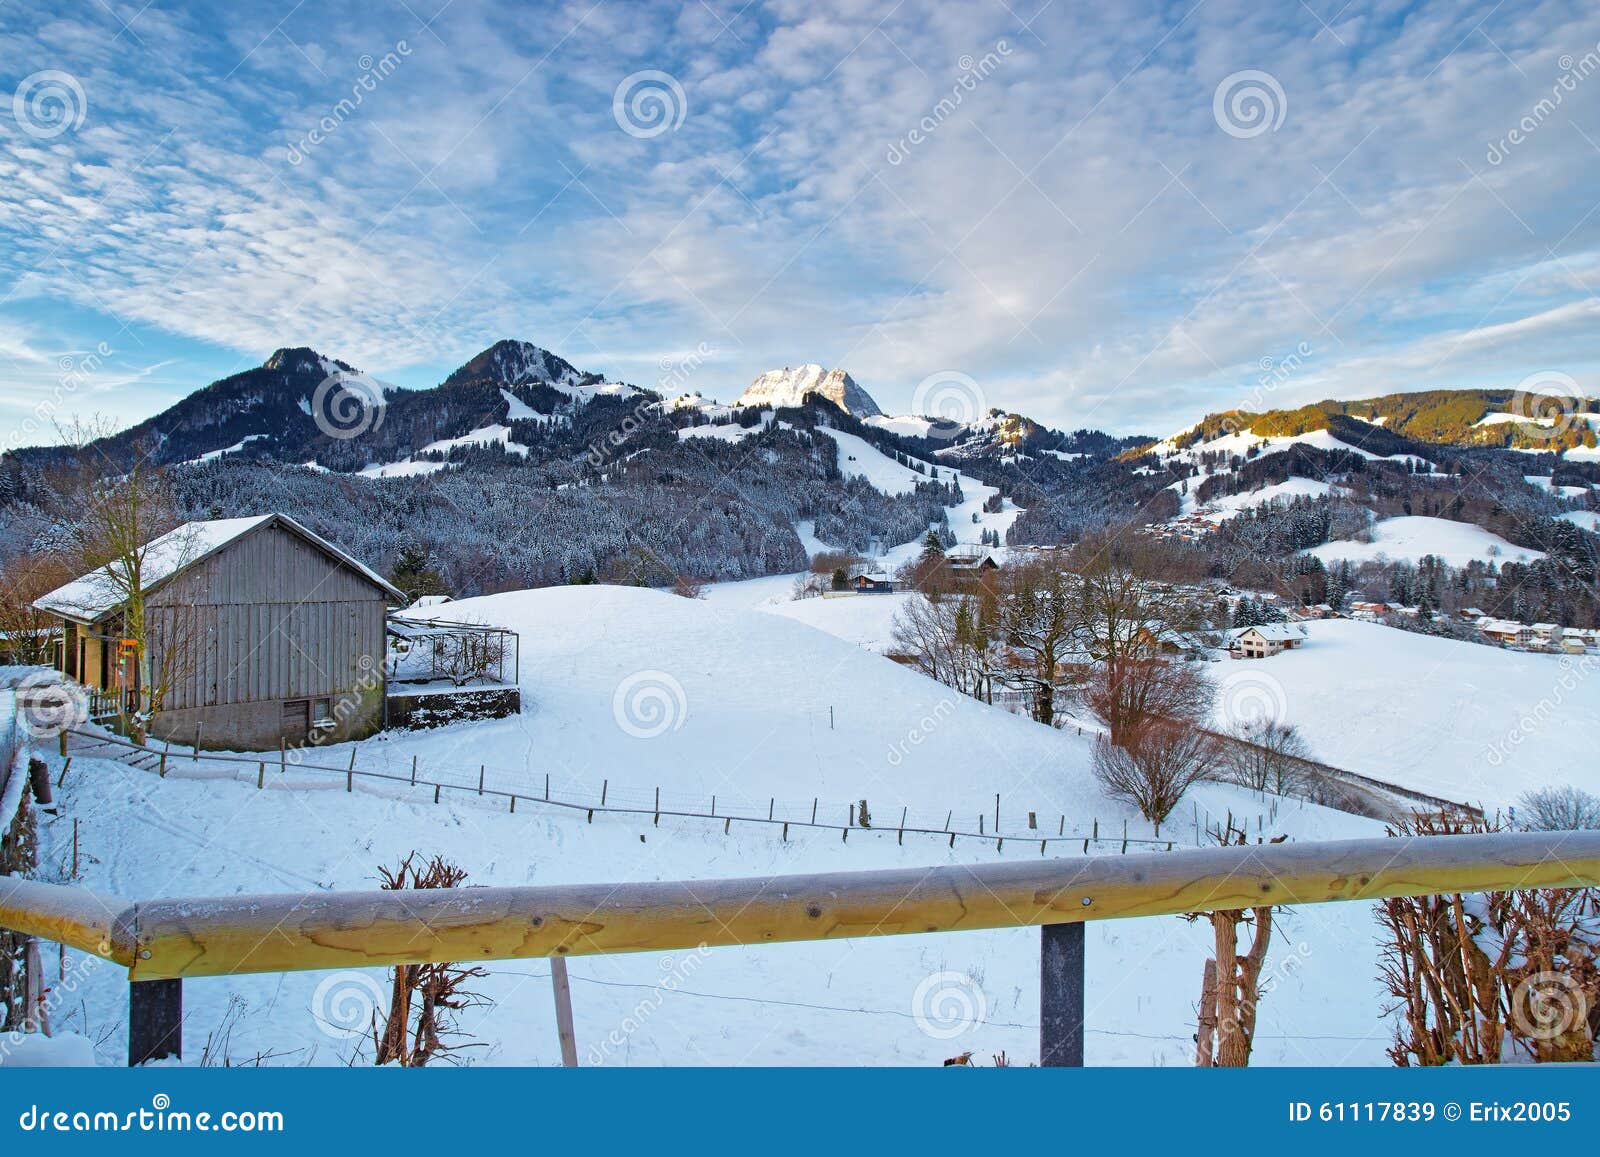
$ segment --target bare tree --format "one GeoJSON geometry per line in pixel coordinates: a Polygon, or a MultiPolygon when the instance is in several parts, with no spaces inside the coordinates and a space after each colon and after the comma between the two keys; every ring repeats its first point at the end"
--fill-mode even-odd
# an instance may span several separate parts
{"type": "Polygon", "coordinates": [[[1096,739],[1091,764],[1093,773],[1109,795],[1132,802],[1151,823],[1163,823],[1190,787],[1215,776],[1219,757],[1216,739],[1187,724],[1165,720],[1148,722],[1119,745],[1102,736],[1096,739]]]}
{"type": "MultiPolygon", "coordinates": [[[[1220,910],[1190,914],[1186,918],[1192,921],[1204,918],[1213,926],[1214,955],[1205,962],[1198,1024],[1196,1062],[1199,1067],[1247,1067],[1252,1050],[1259,1002],[1264,992],[1261,976],[1271,938],[1273,909],[1266,905],[1247,910],[1220,910]],[[1242,954],[1239,950],[1240,927],[1251,929],[1250,945],[1242,954]]],[[[1226,831],[1214,833],[1220,845],[1243,845],[1248,842],[1245,830],[1234,825],[1231,814],[1226,831]]]]}
{"type": "Polygon", "coordinates": [[[1307,777],[1309,748],[1294,726],[1263,718],[1241,722],[1230,728],[1223,749],[1222,769],[1225,778],[1253,790],[1284,795],[1297,788],[1307,777]]]}
{"type": "Polygon", "coordinates": [[[906,659],[915,669],[963,693],[985,700],[992,699],[992,685],[1001,662],[998,633],[983,600],[963,595],[948,595],[935,598],[910,597],[894,618],[893,645],[896,653],[906,659]]]}
{"type": "Polygon", "coordinates": [[[1573,786],[1551,787],[1527,792],[1517,801],[1521,810],[1517,818],[1522,825],[1533,830],[1562,831],[1588,829],[1600,829],[1600,797],[1573,786]]]}
{"type": "Polygon", "coordinates": [[[14,558],[0,574],[0,629],[8,662],[23,665],[45,664],[52,660],[58,631],[56,618],[35,608],[35,600],[64,584],[76,576],[61,557],[39,552],[14,558]]]}
{"type": "Polygon", "coordinates": [[[1063,679],[1063,666],[1068,657],[1082,649],[1082,604],[1073,578],[1050,561],[1031,561],[1004,570],[998,597],[988,592],[979,593],[980,603],[992,603],[1006,651],[1001,679],[1008,685],[1028,692],[1032,700],[1032,718],[1046,725],[1053,725],[1056,715],[1056,696],[1063,679]]]}
{"type": "Polygon", "coordinates": [[[1098,663],[1084,691],[1085,704],[1108,729],[1112,743],[1125,746],[1156,720],[1198,725],[1209,717],[1215,694],[1214,684],[1194,664],[1172,660],[1146,653],[1132,652],[1098,663]]]}

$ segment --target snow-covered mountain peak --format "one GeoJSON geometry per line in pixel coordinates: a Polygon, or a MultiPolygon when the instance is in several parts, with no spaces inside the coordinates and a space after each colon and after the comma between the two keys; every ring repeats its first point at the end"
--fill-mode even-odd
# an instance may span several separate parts
{"type": "Polygon", "coordinates": [[[289,374],[304,374],[325,377],[337,371],[356,373],[353,367],[343,362],[325,357],[310,347],[285,347],[275,350],[263,364],[263,369],[289,374]]]}
{"type": "Polygon", "coordinates": [[[813,395],[821,396],[857,418],[878,417],[882,412],[870,395],[842,368],[826,370],[819,364],[811,363],[766,372],[756,378],[735,403],[737,407],[777,408],[802,406],[806,397],[813,395]]]}

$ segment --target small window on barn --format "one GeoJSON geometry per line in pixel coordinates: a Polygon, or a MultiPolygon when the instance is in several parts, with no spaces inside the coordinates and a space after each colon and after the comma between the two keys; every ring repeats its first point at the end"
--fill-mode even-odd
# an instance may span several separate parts
{"type": "Polygon", "coordinates": [[[311,726],[314,732],[323,732],[332,730],[335,725],[335,720],[332,713],[331,700],[325,698],[313,700],[311,704],[311,726]]]}

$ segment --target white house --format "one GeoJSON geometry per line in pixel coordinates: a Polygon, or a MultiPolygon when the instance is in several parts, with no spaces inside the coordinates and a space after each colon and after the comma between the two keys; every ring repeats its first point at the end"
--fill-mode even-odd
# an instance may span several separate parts
{"type": "Polygon", "coordinates": [[[1229,654],[1235,658],[1261,658],[1274,656],[1282,651],[1300,646],[1307,640],[1304,627],[1291,623],[1276,623],[1239,628],[1230,633],[1229,654]]]}

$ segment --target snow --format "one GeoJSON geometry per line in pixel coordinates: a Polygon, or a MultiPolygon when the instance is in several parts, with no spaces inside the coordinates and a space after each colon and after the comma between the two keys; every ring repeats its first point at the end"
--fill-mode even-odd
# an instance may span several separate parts
{"type": "Polygon", "coordinates": [[[922,597],[910,592],[897,591],[890,593],[849,593],[773,603],[759,608],[769,613],[801,622],[867,650],[883,655],[892,649],[895,617],[909,600],[922,597]]]}
{"type": "Polygon", "coordinates": [[[367,466],[358,472],[359,476],[370,478],[389,478],[418,476],[431,474],[445,469],[449,466],[446,462],[404,460],[397,462],[367,466]]]}
{"type": "Polygon", "coordinates": [[[92,1067],[97,1063],[94,1043],[82,1034],[68,1032],[49,1037],[40,1034],[9,1034],[0,1045],[0,1067],[21,1068],[37,1067],[64,1068],[92,1067]]]}
{"type": "Polygon", "coordinates": [[[1590,532],[1600,532],[1600,512],[1590,511],[1568,511],[1557,516],[1559,519],[1570,522],[1590,532]]]}
{"type": "MultiPolygon", "coordinates": [[[[138,567],[141,584],[147,590],[206,554],[254,529],[275,516],[262,515],[250,517],[189,522],[151,541],[144,547],[138,567]]],[[[90,622],[122,603],[126,592],[125,569],[119,560],[61,586],[37,600],[36,607],[90,622]]]]}
{"type": "Polygon", "coordinates": [[[186,461],[183,465],[197,465],[216,460],[228,454],[241,452],[252,441],[268,438],[267,434],[259,433],[249,435],[233,445],[204,453],[196,458],[186,461]]]}
{"type": "Polygon", "coordinates": [[[501,443],[508,451],[527,456],[528,447],[510,440],[510,426],[496,423],[474,429],[461,436],[433,441],[424,446],[421,452],[448,454],[452,449],[501,443]]]}
{"type": "Polygon", "coordinates": [[[687,440],[699,438],[709,438],[732,443],[738,442],[751,435],[758,432],[758,428],[741,426],[737,423],[721,423],[679,428],[677,433],[680,440],[687,440]]]}
{"type": "Polygon", "coordinates": [[[1588,492],[1588,487],[1584,486],[1554,485],[1553,475],[1524,475],[1524,480],[1544,492],[1562,497],[1574,498],[1582,496],[1588,492]]]}
{"type": "Polygon", "coordinates": [[[1462,567],[1474,560],[1489,562],[1530,561],[1545,557],[1543,552],[1519,547],[1478,525],[1425,516],[1401,516],[1376,521],[1371,528],[1374,542],[1363,543],[1341,540],[1322,544],[1305,552],[1329,563],[1348,561],[1355,563],[1383,558],[1415,562],[1430,554],[1455,567],[1462,567]]]}
{"type": "MultiPolygon", "coordinates": [[[[1024,830],[1026,814],[1116,833],[1131,812],[1102,798],[1086,773],[1087,739],[1007,715],[802,623],[646,590],[592,586],[517,592],[464,601],[440,609],[520,631],[523,715],[423,732],[389,732],[354,746],[358,769],[458,768],[472,781],[481,762],[492,784],[516,781],[595,795],[606,777],[611,801],[686,799],[765,816],[768,805],[829,816],[865,796],[879,824],[874,831],[779,833],[762,825],[617,816],[545,809],[525,798],[514,815],[463,790],[433,801],[431,790],[330,776],[292,767],[257,790],[253,764],[233,777],[210,764],[170,766],[167,778],[79,752],[61,790],[64,815],[44,818],[45,862],[60,862],[78,820],[85,886],[127,897],[213,895],[375,887],[375,869],[417,849],[458,861],[477,885],[720,878],[1037,858],[1038,846],[894,835],[901,805],[941,826],[950,810],[972,827],[1002,793],[1005,831],[1024,830]],[[617,690],[648,674],[667,713],[659,734],[643,739],[618,723],[617,690]]],[[[931,1064],[968,1048],[1027,1064],[1037,1056],[1038,931],[1021,929],[571,959],[579,1055],[584,1065],[931,1064]],[[930,981],[965,985],[980,1008],[979,1024],[955,1037],[932,1037],[917,1026],[930,981]]],[[[1383,1063],[1389,1028],[1380,1020],[1370,904],[1295,908],[1274,940],[1274,990],[1262,1004],[1256,1063],[1383,1063]]],[[[1192,1051],[1193,997],[1212,945],[1209,928],[1174,918],[1096,922],[1088,927],[1088,1059],[1095,1064],[1186,1064],[1192,1051]]],[[[240,999],[226,1047],[235,1064],[268,1053],[272,1063],[337,1065],[354,1056],[358,1042],[337,1025],[366,1026],[363,1010],[385,987],[381,969],[200,979],[185,982],[185,1031],[194,1052],[240,999]],[[355,1004],[352,1021],[334,1020],[344,1004],[355,1004]]],[[[460,1055],[466,1064],[555,1064],[559,1056],[544,960],[493,962],[477,988],[492,1004],[463,1013],[464,1033],[490,1047],[460,1055]]],[[[119,1064],[125,1044],[126,982],[120,968],[91,967],[55,1027],[97,1040],[101,1064],[119,1064]]],[[[1212,785],[1194,792],[1163,836],[1193,841],[1193,820],[1264,816],[1270,806],[1240,790],[1212,785]]],[[[1311,840],[1378,835],[1377,823],[1293,802],[1261,828],[1311,840]]],[[[320,754],[342,769],[350,744],[320,754]]],[[[62,762],[51,747],[42,753],[55,777],[62,762]]]]}
{"type": "Polygon", "coordinates": [[[540,413],[506,389],[501,388],[500,393],[507,406],[506,421],[527,420],[544,420],[547,416],[540,413]]]}
{"type": "Polygon", "coordinates": [[[1251,702],[1274,704],[1284,720],[1298,727],[1319,759],[1339,767],[1454,800],[1486,803],[1491,810],[1513,802],[1526,789],[1570,783],[1600,793],[1600,767],[1593,759],[1594,733],[1600,722],[1600,681],[1593,678],[1596,659],[1521,652],[1428,636],[1350,619],[1306,622],[1307,644],[1264,660],[1233,660],[1209,668],[1220,683],[1218,721],[1251,702]]]}
{"type": "Polygon", "coordinates": [[[1257,490],[1216,498],[1199,508],[1199,513],[1219,522],[1233,518],[1247,509],[1266,503],[1280,500],[1287,501],[1300,497],[1319,497],[1333,493],[1336,488],[1327,482],[1292,476],[1283,482],[1268,485],[1257,490]]]}
{"type": "Polygon", "coordinates": [[[900,436],[918,438],[927,437],[934,425],[932,420],[924,417],[912,415],[893,416],[883,415],[875,415],[863,419],[864,424],[878,428],[900,436]]]}

